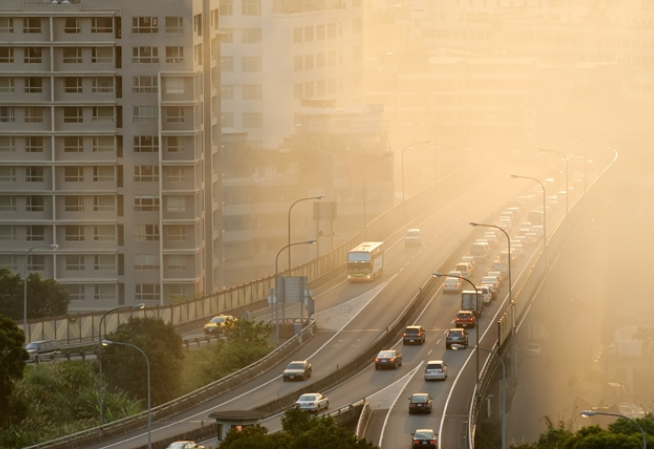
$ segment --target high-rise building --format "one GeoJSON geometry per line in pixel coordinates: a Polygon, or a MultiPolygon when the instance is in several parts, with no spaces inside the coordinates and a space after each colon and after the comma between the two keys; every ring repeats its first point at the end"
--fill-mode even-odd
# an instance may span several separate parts
{"type": "Polygon", "coordinates": [[[219,0],[159,0],[155,2],[124,0],[2,0],[0,10],[0,266],[22,275],[36,271],[65,285],[71,297],[70,311],[103,309],[140,302],[155,306],[177,295],[189,297],[216,289],[220,284],[221,245],[220,131],[219,0]]]}

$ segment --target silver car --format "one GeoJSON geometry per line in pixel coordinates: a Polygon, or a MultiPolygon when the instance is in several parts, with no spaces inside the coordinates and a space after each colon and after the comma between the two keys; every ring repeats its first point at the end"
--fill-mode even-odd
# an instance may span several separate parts
{"type": "Polygon", "coordinates": [[[424,381],[435,380],[444,380],[447,378],[448,370],[447,364],[442,360],[432,360],[427,362],[425,369],[424,376],[424,381]]]}
{"type": "Polygon", "coordinates": [[[329,406],[329,399],[320,393],[306,393],[301,395],[295,403],[295,407],[300,409],[314,412],[318,412],[323,409],[327,409],[329,406]]]}

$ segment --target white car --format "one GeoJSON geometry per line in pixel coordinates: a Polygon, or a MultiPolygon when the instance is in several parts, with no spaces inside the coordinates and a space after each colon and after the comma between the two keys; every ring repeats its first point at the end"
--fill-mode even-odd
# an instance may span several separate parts
{"type": "Polygon", "coordinates": [[[482,301],[484,305],[490,305],[493,299],[493,293],[488,285],[483,285],[479,286],[476,286],[477,291],[482,297],[482,301]]]}
{"type": "Polygon", "coordinates": [[[462,273],[458,271],[450,271],[443,284],[443,292],[462,292],[462,279],[459,278],[462,277],[462,273]],[[453,277],[458,276],[460,277],[453,277]]]}
{"type": "Polygon", "coordinates": [[[205,449],[205,446],[201,445],[198,444],[193,441],[188,440],[186,441],[180,441],[174,442],[169,445],[168,445],[166,449],[205,449]]]}
{"type": "Polygon", "coordinates": [[[295,403],[295,407],[300,409],[309,411],[318,412],[329,407],[329,399],[320,393],[306,393],[301,395],[295,403]]]}
{"type": "Polygon", "coordinates": [[[435,380],[445,380],[447,377],[448,368],[446,363],[442,360],[432,360],[427,362],[425,369],[424,376],[424,381],[435,380]]]}
{"type": "Polygon", "coordinates": [[[481,285],[486,285],[490,287],[492,292],[497,295],[500,286],[499,281],[496,277],[492,276],[485,276],[481,281],[481,285]]]}
{"type": "Polygon", "coordinates": [[[497,280],[498,278],[500,289],[503,284],[504,280],[504,278],[503,274],[499,271],[488,271],[486,276],[493,276],[497,278],[497,280]]]}

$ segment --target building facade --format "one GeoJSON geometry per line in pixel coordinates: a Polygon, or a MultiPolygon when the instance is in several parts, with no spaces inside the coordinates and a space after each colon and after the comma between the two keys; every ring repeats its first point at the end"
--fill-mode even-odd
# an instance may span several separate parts
{"type": "Polygon", "coordinates": [[[123,0],[4,0],[0,7],[0,162],[0,266],[23,275],[36,271],[65,285],[71,298],[70,311],[98,310],[144,302],[148,305],[161,305],[178,295],[188,297],[214,290],[219,283],[221,186],[218,152],[220,145],[220,93],[218,0],[193,0],[146,2],[123,0]]]}

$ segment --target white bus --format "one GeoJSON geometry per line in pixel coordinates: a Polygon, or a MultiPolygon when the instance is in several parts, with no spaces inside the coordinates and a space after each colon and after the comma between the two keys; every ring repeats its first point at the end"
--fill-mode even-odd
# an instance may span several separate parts
{"type": "Polygon", "coordinates": [[[364,242],[349,251],[347,261],[347,266],[348,280],[353,281],[371,281],[381,275],[383,270],[383,252],[384,254],[383,242],[364,242]]]}

